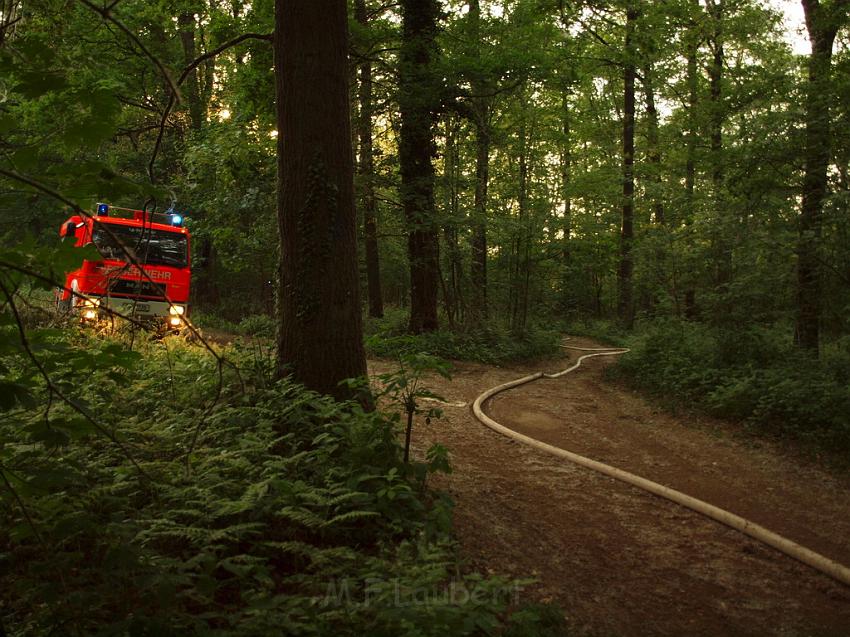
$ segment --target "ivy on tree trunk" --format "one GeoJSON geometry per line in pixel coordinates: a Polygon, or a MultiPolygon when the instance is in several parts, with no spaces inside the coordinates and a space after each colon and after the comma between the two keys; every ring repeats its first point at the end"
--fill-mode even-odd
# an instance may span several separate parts
{"type": "Polygon", "coordinates": [[[366,368],[361,325],[356,248],[356,218],[353,189],[353,162],[349,113],[347,4],[344,0],[317,3],[313,0],[276,0],[275,74],[278,134],[278,187],[277,198],[280,241],[277,366],[279,375],[289,374],[312,390],[342,398],[349,394],[339,383],[344,379],[365,376],[366,368]]]}

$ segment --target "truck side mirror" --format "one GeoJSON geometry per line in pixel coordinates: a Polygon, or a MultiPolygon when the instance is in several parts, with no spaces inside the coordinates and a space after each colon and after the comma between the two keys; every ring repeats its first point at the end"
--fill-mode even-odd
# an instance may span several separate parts
{"type": "Polygon", "coordinates": [[[69,222],[65,225],[64,232],[64,236],[69,237],[75,237],[76,226],[73,222],[69,222]]]}

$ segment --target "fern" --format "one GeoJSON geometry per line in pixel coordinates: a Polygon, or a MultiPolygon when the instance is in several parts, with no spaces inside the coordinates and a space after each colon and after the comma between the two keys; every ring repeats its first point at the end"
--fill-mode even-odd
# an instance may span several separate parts
{"type": "MultiPolygon", "coordinates": [[[[160,347],[144,344],[113,395],[101,391],[106,373],[97,367],[97,355],[72,358],[94,366],[88,375],[73,374],[76,393],[104,418],[104,424],[134,450],[146,479],[111,442],[97,435],[69,436],[58,444],[31,436],[46,429],[43,410],[19,407],[0,420],[0,469],[25,505],[0,508],[0,549],[6,568],[0,569],[0,604],[4,609],[4,628],[14,634],[155,634],[160,635],[343,634],[470,634],[479,619],[492,617],[504,607],[497,600],[482,610],[445,606],[407,610],[395,609],[389,592],[396,582],[404,590],[421,588],[437,592],[457,570],[443,520],[448,508],[421,498],[400,458],[391,419],[332,402],[287,381],[238,393],[236,376],[225,377],[227,392],[209,412],[186,471],[186,456],[199,415],[207,411],[216,385],[216,368],[197,350],[173,348],[170,367],[160,347]],[[350,603],[327,602],[329,583],[349,582],[350,603]],[[174,376],[174,396],[164,377],[174,376]],[[368,591],[370,606],[361,604],[368,591]]],[[[99,349],[99,342],[61,336],[54,368],[61,371],[69,348],[99,349]]],[[[20,361],[0,353],[0,361],[22,378],[20,361]]],[[[65,409],[53,409],[50,418],[65,417],[65,409]]]]}

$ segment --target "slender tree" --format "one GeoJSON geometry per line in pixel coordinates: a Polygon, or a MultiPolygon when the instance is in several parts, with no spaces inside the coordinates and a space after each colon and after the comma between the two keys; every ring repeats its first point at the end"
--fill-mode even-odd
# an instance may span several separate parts
{"type": "Polygon", "coordinates": [[[517,226],[514,275],[511,287],[514,297],[512,305],[511,330],[517,335],[522,335],[526,329],[529,295],[531,227],[529,205],[529,169],[528,90],[524,85],[520,91],[520,119],[517,132],[518,137],[517,214],[517,226]]]}
{"type": "MultiPolygon", "coordinates": [[[[489,173],[490,143],[490,99],[487,95],[487,83],[479,65],[473,72],[471,80],[473,121],[475,132],[476,154],[474,205],[471,246],[471,285],[472,297],[471,308],[473,319],[480,322],[486,319],[488,314],[487,292],[487,204],[489,173]]],[[[473,48],[473,58],[477,62],[481,59],[481,14],[479,0],[470,0],[468,17],[473,48]]]]}
{"type": "MultiPolygon", "coordinates": [[[[189,112],[191,129],[195,131],[200,130],[204,122],[204,106],[201,101],[197,69],[192,69],[184,81],[184,93],[189,112]]],[[[178,15],[179,34],[184,54],[185,66],[193,62],[196,56],[196,45],[195,40],[196,22],[195,13],[188,7],[178,15]]]]}
{"type": "MultiPolygon", "coordinates": [[[[377,210],[374,180],[374,158],[372,132],[373,98],[372,64],[369,51],[363,51],[359,69],[359,116],[358,121],[359,155],[358,170],[361,187],[361,203],[363,219],[369,313],[370,317],[383,317],[383,299],[380,275],[380,266],[377,233],[377,210]]],[[[355,18],[365,31],[369,27],[365,0],[355,0],[355,18]]]]}
{"type": "Polygon", "coordinates": [[[636,55],[634,39],[635,24],[639,14],[633,3],[628,2],[626,12],[623,73],[624,77],[622,141],[622,164],[623,184],[622,193],[623,197],[619,251],[617,308],[620,321],[625,325],[630,326],[633,319],[632,284],[633,261],[632,244],[634,235],[633,226],[634,194],[634,146],[636,55]]]}
{"type": "Polygon", "coordinates": [[[560,148],[560,182],[561,196],[564,212],[562,227],[563,235],[563,263],[566,268],[570,267],[572,259],[570,241],[570,237],[572,230],[572,203],[571,190],[572,168],[572,154],[571,145],[572,141],[571,128],[571,117],[569,101],[566,87],[563,87],[561,97],[561,126],[562,138],[560,148]]]}
{"type": "Polygon", "coordinates": [[[7,38],[15,27],[17,23],[21,20],[21,4],[20,0],[3,0],[0,3],[0,46],[3,46],[7,38]]]}
{"type": "MultiPolygon", "coordinates": [[[[698,53],[701,40],[699,18],[702,10],[698,0],[688,0],[689,22],[685,36],[687,57],[686,80],[688,90],[687,107],[687,133],[686,150],[684,223],[687,228],[686,238],[689,244],[693,244],[692,237],[692,228],[695,212],[696,157],[698,138],[697,114],[698,102],[698,53]]],[[[694,285],[688,285],[684,292],[685,318],[696,319],[696,293],[694,285]]]]}
{"type": "Polygon", "coordinates": [[[459,141],[460,119],[450,112],[445,119],[445,138],[443,186],[444,196],[443,234],[447,255],[447,272],[441,280],[446,316],[450,326],[454,326],[456,319],[460,319],[463,312],[464,300],[462,294],[461,283],[463,278],[461,249],[459,243],[459,228],[463,223],[459,201],[459,184],[461,168],[459,164],[459,141]]]}
{"type": "Polygon", "coordinates": [[[651,195],[654,222],[659,225],[665,225],[665,216],[664,201],[661,191],[662,178],[661,174],[662,168],[662,159],[659,141],[659,130],[658,113],[655,96],[654,77],[655,73],[653,63],[648,63],[643,67],[642,80],[644,91],[645,109],[647,121],[647,158],[650,165],[650,181],[654,191],[651,195]]]}
{"type": "Polygon", "coordinates": [[[727,290],[732,276],[732,241],[729,235],[732,230],[732,223],[726,203],[725,188],[725,160],[723,154],[723,127],[725,116],[723,81],[725,62],[724,32],[726,7],[724,0],[707,0],[706,8],[711,24],[708,42],[711,54],[711,59],[708,67],[710,104],[709,113],[709,132],[711,156],[711,172],[715,226],[713,241],[716,253],[716,280],[722,292],[727,290]]]}
{"type": "Polygon", "coordinates": [[[833,44],[839,28],[847,20],[847,10],[850,0],[834,0],[829,5],[818,0],[802,0],[808,34],[812,49],[808,64],[808,82],[806,104],[805,171],[802,190],[802,203],[799,224],[797,275],[797,315],[795,340],[800,347],[817,354],[819,350],[821,303],[821,282],[819,252],[822,228],[822,207],[827,188],[827,168],[830,156],[830,97],[832,93],[830,80],[833,44]]]}
{"type": "Polygon", "coordinates": [[[290,374],[311,389],[343,398],[347,393],[339,384],[343,379],[365,375],[366,369],[361,327],[356,246],[356,218],[353,189],[353,159],[349,113],[347,6],[345,0],[329,0],[320,4],[312,0],[276,0],[275,65],[278,136],[278,215],[280,239],[277,366],[279,375],[290,374]]]}

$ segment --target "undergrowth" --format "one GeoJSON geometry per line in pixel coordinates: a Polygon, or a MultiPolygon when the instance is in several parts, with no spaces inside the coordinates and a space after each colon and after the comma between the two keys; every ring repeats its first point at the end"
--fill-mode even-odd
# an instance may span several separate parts
{"type": "Polygon", "coordinates": [[[463,574],[451,538],[451,500],[425,488],[424,472],[401,462],[395,419],[319,396],[287,380],[273,382],[267,364],[235,349],[225,352],[240,370],[176,339],[138,343],[133,351],[123,343],[58,329],[32,329],[28,343],[54,385],[74,406],[47,394],[43,379],[24,354],[13,323],[0,326],[0,394],[0,498],[0,635],[454,635],[541,634],[554,621],[529,606],[507,620],[507,610],[516,602],[517,582],[463,574]]]}
{"type": "Polygon", "coordinates": [[[787,330],[752,327],[731,331],[688,322],[665,321],[643,326],[630,341],[631,352],[621,357],[614,371],[634,386],[652,394],[673,406],[688,406],[716,416],[741,422],[756,431],[790,438],[850,458],[850,339],[844,338],[825,347],[820,360],[798,350],[790,341],[787,330]]]}
{"type": "Polygon", "coordinates": [[[592,338],[599,341],[606,346],[617,347],[626,347],[632,337],[632,333],[621,326],[615,321],[602,319],[589,318],[582,320],[575,320],[569,323],[565,329],[566,333],[576,336],[583,336],[592,338]]]}
{"type": "Polygon", "coordinates": [[[194,312],[192,316],[193,323],[199,327],[220,330],[234,334],[263,338],[271,340],[275,337],[275,325],[273,317],[263,314],[256,314],[245,316],[237,323],[212,313],[200,312],[194,312]]]}
{"type": "Polygon", "coordinates": [[[454,330],[443,326],[440,330],[416,335],[408,335],[407,330],[408,313],[402,308],[387,308],[383,319],[365,318],[364,330],[368,355],[381,358],[394,358],[404,354],[425,353],[445,359],[475,361],[487,364],[501,364],[531,360],[554,356],[560,352],[559,346],[563,333],[554,326],[531,325],[523,334],[516,335],[493,319],[487,325],[480,327],[457,326],[454,330]]]}

